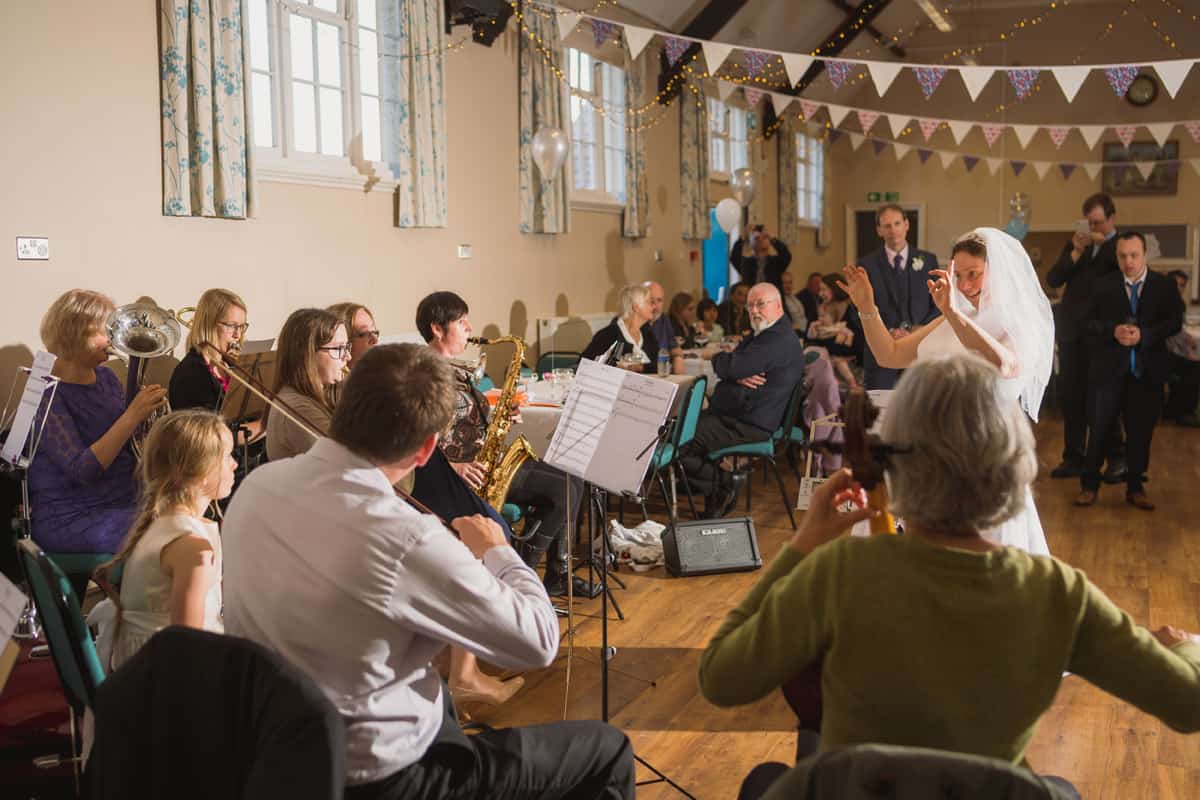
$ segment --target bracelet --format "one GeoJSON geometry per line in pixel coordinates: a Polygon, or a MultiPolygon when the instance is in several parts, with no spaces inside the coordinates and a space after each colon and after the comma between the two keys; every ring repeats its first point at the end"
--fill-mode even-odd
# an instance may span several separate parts
{"type": "Polygon", "coordinates": [[[873,319],[881,319],[880,313],[876,310],[867,312],[861,311],[859,313],[860,319],[868,320],[873,319]]]}

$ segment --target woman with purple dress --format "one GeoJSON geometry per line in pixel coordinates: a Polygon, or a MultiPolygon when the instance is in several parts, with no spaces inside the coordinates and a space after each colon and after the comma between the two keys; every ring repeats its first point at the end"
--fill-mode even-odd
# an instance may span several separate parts
{"type": "Polygon", "coordinates": [[[126,408],[123,387],[114,373],[102,364],[108,359],[109,340],[104,329],[106,320],[115,308],[113,301],[100,293],[77,289],[66,292],[54,302],[42,320],[40,332],[45,348],[58,357],[52,372],[60,381],[47,413],[43,435],[29,474],[33,539],[48,553],[116,553],[137,512],[138,489],[135,477],[136,460],[128,444],[134,432],[164,400],[167,391],[157,384],[143,388],[126,408]]]}

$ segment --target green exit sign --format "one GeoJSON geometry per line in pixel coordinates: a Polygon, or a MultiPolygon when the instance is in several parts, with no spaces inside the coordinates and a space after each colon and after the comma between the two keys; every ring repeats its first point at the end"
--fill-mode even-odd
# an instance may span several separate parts
{"type": "Polygon", "coordinates": [[[885,202],[899,202],[900,198],[900,192],[886,192],[884,195],[885,202]]]}
{"type": "Polygon", "coordinates": [[[875,192],[867,192],[867,202],[875,203],[880,202],[900,202],[900,192],[875,192]]]}
{"type": "Polygon", "coordinates": [[[867,192],[867,202],[881,202],[881,192],[867,192]]]}

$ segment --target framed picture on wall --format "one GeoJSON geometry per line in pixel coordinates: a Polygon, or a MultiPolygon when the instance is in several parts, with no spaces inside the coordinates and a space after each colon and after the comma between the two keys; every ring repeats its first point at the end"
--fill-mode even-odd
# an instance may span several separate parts
{"type": "Polygon", "coordinates": [[[1179,165],[1179,140],[1169,140],[1161,149],[1155,141],[1134,141],[1127,148],[1120,143],[1105,143],[1103,150],[1102,191],[1113,196],[1169,196],[1177,194],[1179,165]],[[1155,167],[1148,178],[1144,178],[1136,166],[1125,163],[1110,165],[1110,162],[1128,162],[1132,161],[1172,161],[1176,163],[1162,164],[1155,167]]]}

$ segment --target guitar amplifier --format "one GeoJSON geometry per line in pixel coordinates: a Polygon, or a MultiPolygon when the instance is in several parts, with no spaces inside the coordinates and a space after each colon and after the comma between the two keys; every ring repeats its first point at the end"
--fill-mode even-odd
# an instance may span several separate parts
{"type": "Polygon", "coordinates": [[[692,521],[669,527],[662,534],[666,567],[671,574],[679,577],[756,570],[762,566],[762,558],[757,544],[753,520],[749,516],[692,521]]]}

